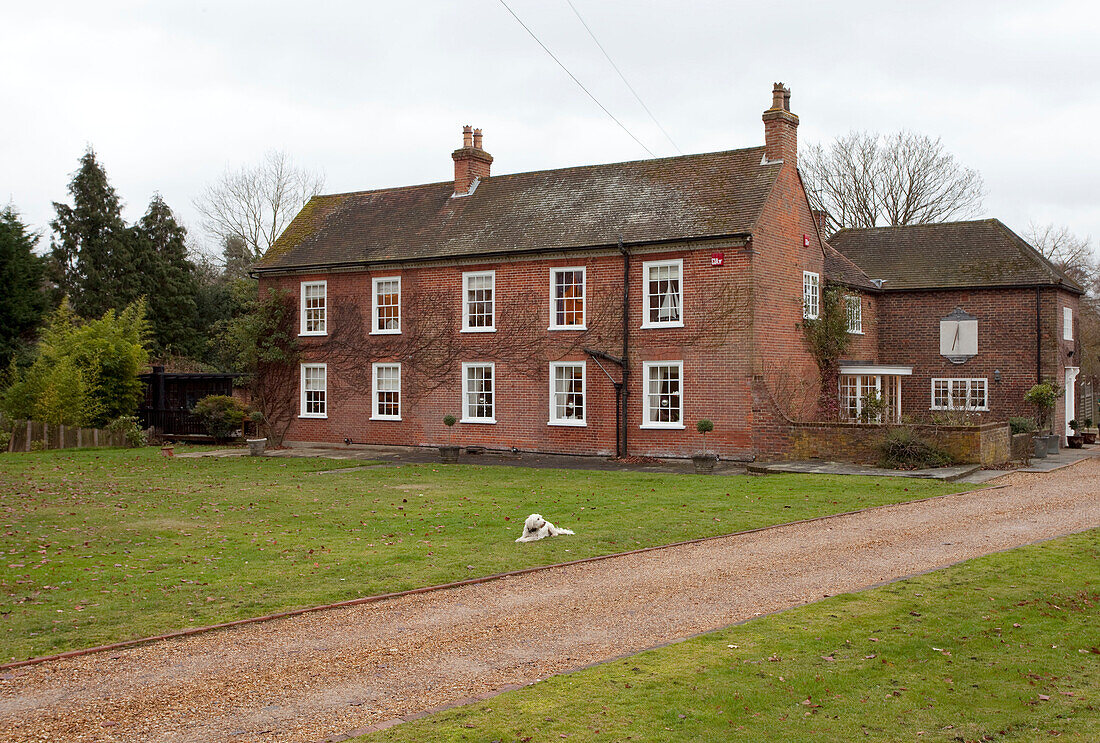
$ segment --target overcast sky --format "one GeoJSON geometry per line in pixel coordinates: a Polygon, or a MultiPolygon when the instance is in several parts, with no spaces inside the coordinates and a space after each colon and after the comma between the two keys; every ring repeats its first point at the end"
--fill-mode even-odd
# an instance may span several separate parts
{"type": "MultiPolygon", "coordinates": [[[[446,180],[454,175],[450,152],[460,144],[462,123],[482,127],[495,174],[647,157],[645,152],[585,96],[496,0],[352,2],[42,2],[5,3],[0,41],[5,106],[0,117],[0,203],[10,200],[43,233],[86,146],[93,146],[134,221],[157,190],[198,237],[203,233],[191,200],[224,170],[259,161],[268,149],[286,150],[297,164],[325,171],[328,193],[446,180]]],[[[1063,225],[1100,239],[1100,7],[1094,2],[766,2],[662,0],[572,0],[577,8],[684,154],[760,145],[773,80],[789,85],[801,143],[825,141],[854,129],[888,131],[906,128],[939,137],[961,163],[981,171],[986,185],[985,212],[1022,231],[1032,222],[1063,225]]],[[[564,0],[507,0],[512,8],[591,91],[659,156],[677,154],[608,65],[564,0]]]]}

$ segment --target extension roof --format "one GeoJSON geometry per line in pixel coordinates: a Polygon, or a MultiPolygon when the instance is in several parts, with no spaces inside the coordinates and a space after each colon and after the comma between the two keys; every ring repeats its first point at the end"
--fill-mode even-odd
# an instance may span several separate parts
{"type": "Polygon", "coordinates": [[[854,288],[872,291],[877,291],[878,287],[870,279],[862,269],[828,243],[824,244],[824,270],[826,278],[837,283],[854,288]]]}
{"type": "Polygon", "coordinates": [[[615,245],[621,236],[624,243],[633,244],[750,234],[783,165],[763,162],[764,146],[722,152],[492,176],[480,182],[472,194],[452,199],[453,181],[398,188],[313,197],[253,269],[259,272],[474,256],[486,256],[615,245]]]}
{"type": "Polygon", "coordinates": [[[1044,258],[1029,244],[996,218],[986,220],[861,229],[844,229],[829,238],[829,243],[851,260],[870,278],[886,280],[881,289],[885,291],[924,289],[1056,285],[1075,293],[1084,293],[1083,288],[1044,258]]]}

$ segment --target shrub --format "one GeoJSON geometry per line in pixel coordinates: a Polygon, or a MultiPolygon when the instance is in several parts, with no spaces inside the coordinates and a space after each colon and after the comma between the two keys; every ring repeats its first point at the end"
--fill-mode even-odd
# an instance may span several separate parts
{"type": "Polygon", "coordinates": [[[1038,429],[1045,431],[1052,431],[1051,423],[1053,410],[1057,400],[1064,392],[1063,388],[1055,382],[1049,381],[1032,386],[1024,396],[1025,401],[1036,406],[1038,429]]]}
{"type": "Polygon", "coordinates": [[[1009,420],[1012,434],[1027,433],[1033,433],[1036,429],[1035,421],[1031,418],[1022,416],[1012,417],[1009,420]]]}
{"type": "Polygon", "coordinates": [[[0,430],[0,452],[5,452],[8,450],[12,436],[11,432],[0,430]]]}
{"type": "Polygon", "coordinates": [[[147,443],[146,433],[140,428],[137,417],[133,416],[119,416],[108,423],[105,429],[112,432],[121,431],[124,433],[125,443],[126,447],[135,448],[145,446],[147,443]]]}
{"type": "Polygon", "coordinates": [[[708,419],[701,419],[697,422],[696,427],[697,431],[702,435],[703,441],[703,453],[707,454],[706,439],[706,434],[714,430],[714,425],[712,421],[708,419]]]}
{"type": "Polygon", "coordinates": [[[944,466],[952,462],[949,454],[919,436],[912,429],[898,428],[888,432],[879,444],[880,466],[895,469],[907,470],[920,468],[944,466]]]}
{"type": "Polygon", "coordinates": [[[208,433],[217,441],[225,441],[230,439],[234,433],[241,428],[245,415],[245,409],[238,400],[230,396],[220,395],[211,395],[201,399],[196,405],[193,412],[200,417],[203,421],[208,433]]]}

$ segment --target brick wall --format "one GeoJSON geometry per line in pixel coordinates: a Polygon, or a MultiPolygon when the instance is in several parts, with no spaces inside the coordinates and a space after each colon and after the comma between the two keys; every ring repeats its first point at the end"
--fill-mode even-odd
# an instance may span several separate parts
{"type": "MultiPolygon", "coordinates": [[[[588,347],[621,356],[622,256],[588,254],[568,258],[515,260],[488,264],[440,265],[262,278],[261,286],[280,285],[298,296],[301,281],[326,279],[331,326],[327,337],[301,337],[304,361],[328,364],[328,417],[323,419],[298,418],[290,426],[287,441],[340,443],[347,437],[356,442],[407,445],[438,445],[452,439],[455,444],[583,454],[613,454],[615,449],[615,399],[612,383],[582,349],[588,347]],[[455,345],[453,363],[429,384],[414,385],[414,360],[386,355],[387,337],[360,337],[363,352],[350,359],[339,343],[337,307],[356,309],[355,321],[370,325],[372,277],[402,276],[402,329],[409,328],[418,297],[434,297],[445,305],[443,313],[455,332],[447,335],[455,345]],[[587,426],[549,426],[549,362],[582,361],[586,362],[587,426]],[[448,432],[441,419],[449,413],[461,419],[461,362],[495,362],[497,424],[458,423],[448,432]],[[588,331],[550,331],[550,267],[585,266],[588,331]],[[495,269],[497,333],[460,333],[463,271],[495,269]],[[402,421],[371,420],[371,362],[402,361],[402,421]]],[[[694,423],[705,416],[716,423],[707,445],[727,457],[751,457],[750,370],[751,327],[750,257],[742,245],[728,241],[699,247],[631,254],[629,319],[630,369],[627,403],[629,453],[652,456],[688,456],[701,447],[694,423]],[[642,430],[644,361],[683,360],[684,429],[642,430]],[[642,329],[644,261],[683,259],[683,328],[642,329]],[[724,252],[724,266],[711,266],[711,253],[724,252]]],[[[604,360],[604,367],[618,380],[621,370],[604,360]]]]}
{"type": "MultiPolygon", "coordinates": [[[[1036,370],[1036,289],[989,289],[895,292],[885,292],[877,297],[880,362],[913,365],[913,375],[902,379],[902,413],[920,421],[940,411],[931,411],[931,379],[936,378],[987,378],[989,411],[967,415],[976,422],[1003,421],[1018,415],[1033,416],[1034,408],[1023,401],[1023,394],[1041,378],[1053,378],[1064,385],[1066,365],[1072,366],[1074,343],[1062,340],[1062,307],[1073,307],[1076,322],[1078,302],[1075,295],[1050,287],[1039,291],[1041,371],[1036,370]],[[978,318],[978,354],[962,364],[954,364],[939,354],[939,320],[949,314],[956,306],[978,318]]],[[[1057,407],[1056,431],[1065,429],[1064,403],[1057,407]]]]}
{"type": "Polygon", "coordinates": [[[758,230],[754,235],[753,288],[756,323],[754,337],[754,373],[762,379],[785,415],[798,419],[814,417],[819,388],[818,368],[804,342],[801,326],[803,319],[803,271],[816,272],[823,287],[824,281],[824,255],[798,173],[793,166],[785,163],[761,216],[758,230]],[[810,246],[804,246],[803,235],[810,237],[810,246]]]}

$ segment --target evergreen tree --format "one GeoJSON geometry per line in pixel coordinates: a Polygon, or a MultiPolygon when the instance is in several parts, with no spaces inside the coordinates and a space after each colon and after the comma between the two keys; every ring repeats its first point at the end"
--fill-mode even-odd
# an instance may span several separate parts
{"type": "Polygon", "coordinates": [[[47,297],[43,285],[45,266],[44,260],[33,252],[39,238],[20,219],[13,207],[9,206],[0,211],[0,319],[0,370],[6,369],[11,361],[29,340],[29,336],[41,323],[47,307],[47,297]]]}
{"type": "Polygon", "coordinates": [[[249,248],[245,240],[235,235],[231,235],[224,238],[223,245],[224,275],[230,279],[246,279],[248,275],[248,270],[250,266],[257,258],[249,248]]]}
{"type": "Polygon", "coordinates": [[[68,187],[73,205],[54,203],[56,217],[50,224],[55,234],[51,247],[55,279],[72,303],[74,310],[83,317],[99,317],[109,309],[121,309],[140,296],[140,286],[133,280],[131,247],[118,196],[108,181],[106,173],[97,161],[94,151],[89,148],[81,159],[81,164],[68,187]]]}
{"type": "Polygon", "coordinates": [[[172,211],[159,194],[155,194],[150,202],[147,212],[130,232],[134,277],[147,299],[153,354],[160,356],[171,354],[193,356],[201,351],[203,340],[197,324],[196,300],[199,287],[194,264],[188,258],[186,243],[186,229],[177,222],[172,211]]]}

